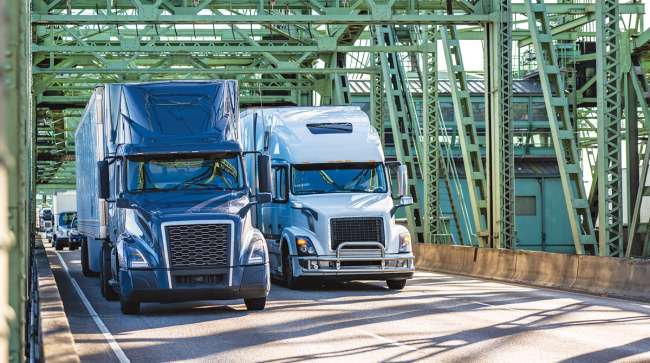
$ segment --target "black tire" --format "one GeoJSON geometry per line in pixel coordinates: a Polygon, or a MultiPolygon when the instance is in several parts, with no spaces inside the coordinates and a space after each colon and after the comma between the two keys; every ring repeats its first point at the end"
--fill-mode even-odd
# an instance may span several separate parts
{"type": "Polygon", "coordinates": [[[283,249],[282,265],[283,279],[285,284],[287,288],[292,289],[299,289],[299,280],[294,277],[292,267],[289,262],[290,260],[288,251],[288,247],[283,249]]]}
{"type": "Polygon", "coordinates": [[[72,250],[77,250],[79,248],[79,244],[75,242],[76,243],[69,242],[69,250],[74,251],[72,250]]]}
{"type": "Polygon", "coordinates": [[[56,239],[52,240],[54,241],[53,244],[55,248],[55,250],[60,251],[58,250],[63,250],[64,246],[63,242],[60,240],[56,239]]]}
{"type": "Polygon", "coordinates": [[[119,299],[119,294],[111,287],[109,283],[111,275],[110,256],[110,247],[106,244],[104,244],[101,251],[101,257],[100,280],[100,287],[102,295],[106,300],[111,301],[115,301],[119,299]]]}
{"type": "Polygon", "coordinates": [[[389,289],[396,290],[401,290],[405,287],[407,280],[405,279],[401,279],[397,280],[387,280],[386,282],[388,286],[389,289]]]}
{"type": "Polygon", "coordinates": [[[259,311],[264,310],[266,301],[266,297],[262,297],[264,298],[252,298],[244,299],[245,304],[248,311],[259,311]]]}
{"type": "Polygon", "coordinates": [[[127,315],[131,315],[138,314],[140,311],[140,302],[136,301],[121,299],[120,300],[120,309],[123,314],[127,315]]]}
{"type": "Polygon", "coordinates": [[[81,250],[80,248],[81,260],[82,272],[84,276],[88,277],[92,277],[97,276],[97,274],[91,270],[89,265],[88,244],[87,240],[84,238],[81,243],[81,250]]]}

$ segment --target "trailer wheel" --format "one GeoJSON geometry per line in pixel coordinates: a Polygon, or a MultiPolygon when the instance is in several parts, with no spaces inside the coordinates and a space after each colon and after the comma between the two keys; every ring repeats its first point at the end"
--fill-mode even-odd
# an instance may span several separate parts
{"type": "Polygon", "coordinates": [[[407,279],[400,279],[398,280],[387,280],[386,282],[389,288],[389,289],[396,290],[401,290],[405,287],[407,279]]]}
{"type": "Polygon", "coordinates": [[[259,311],[264,310],[266,301],[266,297],[262,297],[264,298],[254,298],[244,299],[245,304],[248,311],[259,311]]]}
{"type": "Polygon", "coordinates": [[[82,272],[84,276],[88,277],[92,277],[98,275],[90,269],[89,262],[89,258],[88,243],[86,238],[83,238],[80,249],[82,272]]]}
{"type": "Polygon", "coordinates": [[[106,243],[102,246],[101,255],[100,282],[100,286],[101,292],[105,299],[109,301],[114,301],[119,299],[119,295],[114,291],[109,282],[111,274],[110,257],[109,247],[106,243]]]}

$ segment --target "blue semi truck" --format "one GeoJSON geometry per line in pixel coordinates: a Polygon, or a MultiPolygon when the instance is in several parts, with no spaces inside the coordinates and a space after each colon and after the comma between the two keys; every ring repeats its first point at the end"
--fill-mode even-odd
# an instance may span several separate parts
{"type": "Polygon", "coordinates": [[[270,159],[266,155],[257,155],[258,186],[250,187],[246,182],[238,106],[238,89],[235,80],[106,84],[96,88],[76,132],[78,230],[83,237],[81,249],[82,268],[85,275],[99,275],[101,291],[105,298],[119,301],[123,314],[138,314],[141,302],[168,302],[213,299],[243,299],[249,310],[263,310],[270,287],[268,252],[263,235],[251,224],[251,205],[270,201],[270,159]]]}

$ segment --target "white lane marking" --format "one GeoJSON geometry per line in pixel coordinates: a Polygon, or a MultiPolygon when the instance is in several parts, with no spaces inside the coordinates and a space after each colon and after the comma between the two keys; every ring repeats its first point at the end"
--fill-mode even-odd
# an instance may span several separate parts
{"type": "Polygon", "coordinates": [[[370,332],[363,329],[357,329],[357,330],[365,335],[369,336],[382,341],[389,344],[390,345],[399,347],[411,351],[418,351],[418,349],[416,348],[399,342],[370,332]]]}
{"type": "Polygon", "coordinates": [[[85,295],[75,279],[71,275],[67,265],[59,253],[56,250],[55,252],[74,288],[88,312],[91,317],[113,351],[120,363],[130,363],[130,361],[118,344],[95,310],[90,302],[85,295]]]}

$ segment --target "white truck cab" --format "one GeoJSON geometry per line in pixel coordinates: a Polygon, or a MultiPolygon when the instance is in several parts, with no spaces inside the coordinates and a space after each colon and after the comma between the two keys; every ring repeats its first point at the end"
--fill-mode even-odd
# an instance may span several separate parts
{"type": "MultiPolygon", "coordinates": [[[[389,164],[385,161],[379,135],[370,123],[368,116],[359,107],[343,106],[326,107],[289,107],[250,109],[242,112],[244,149],[269,154],[272,160],[273,202],[257,206],[255,222],[266,238],[269,249],[272,274],[292,287],[305,278],[327,278],[339,280],[386,280],[391,289],[401,289],[413,274],[414,265],[409,232],[406,227],[396,224],[394,216],[397,209],[412,204],[412,198],[405,195],[406,187],[406,168],[398,164],[392,165],[398,179],[397,196],[391,192],[389,164]]],[[[249,177],[254,178],[254,157],[249,162],[249,177]]]]}

